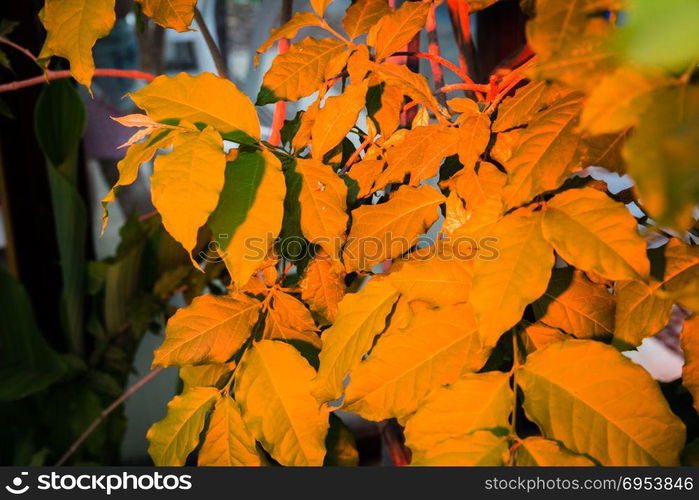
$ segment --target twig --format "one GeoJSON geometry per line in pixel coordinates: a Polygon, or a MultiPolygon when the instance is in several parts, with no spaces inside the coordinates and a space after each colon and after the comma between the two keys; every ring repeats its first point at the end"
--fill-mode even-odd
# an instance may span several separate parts
{"type": "Polygon", "coordinates": [[[55,466],[62,466],[77,450],[92,433],[101,423],[110,414],[124,402],[154,378],[165,369],[160,367],[153,370],[130,387],[110,405],[102,411],[99,415],[85,430],[57,462],[55,466]]]}
{"type": "Polygon", "coordinates": [[[456,84],[452,84],[446,85],[439,90],[442,92],[449,92],[457,90],[466,90],[473,91],[481,93],[488,93],[490,90],[490,86],[485,84],[458,83],[456,84]]]}
{"type": "Polygon", "coordinates": [[[228,78],[227,74],[225,61],[214,40],[198,8],[194,8],[194,17],[206,43],[215,65],[218,73],[221,78],[228,78]]]}
{"type": "Polygon", "coordinates": [[[23,53],[34,62],[38,64],[37,59],[29,50],[19,45],[4,37],[0,37],[0,43],[7,45],[23,53]]]}
{"type": "MultiPolygon", "coordinates": [[[[437,29],[435,11],[436,5],[432,4],[429,9],[426,24],[428,43],[428,51],[431,57],[429,60],[435,87],[440,90],[444,85],[444,74],[442,66],[438,61],[437,58],[441,59],[439,41],[437,29]]],[[[446,106],[446,95],[442,92],[438,92],[436,97],[442,106],[446,106]]]]}
{"type": "Polygon", "coordinates": [[[372,142],[372,138],[368,135],[360,145],[352,154],[348,159],[346,163],[343,167],[338,173],[338,175],[344,175],[349,169],[357,160],[361,152],[372,142]]]}
{"type": "Polygon", "coordinates": [[[458,76],[466,83],[473,84],[473,82],[470,77],[454,64],[440,56],[429,53],[417,52],[395,52],[393,56],[409,56],[426,59],[439,64],[448,68],[458,76]]]}
{"type": "MultiPolygon", "coordinates": [[[[0,93],[18,90],[23,88],[41,84],[50,81],[64,78],[68,78],[72,76],[69,70],[52,71],[50,70],[43,75],[23,80],[16,81],[0,85],[0,93]]],[[[95,69],[94,77],[109,77],[128,78],[138,80],[152,81],[156,75],[134,70],[110,69],[95,69]]]]}
{"type": "MultiPolygon", "coordinates": [[[[286,101],[278,100],[275,104],[270,134],[268,138],[268,142],[274,145],[279,145],[281,141],[281,132],[286,116],[286,101]]],[[[285,0],[282,4],[280,18],[280,27],[290,20],[292,14],[293,0],[285,0]]],[[[278,42],[278,55],[282,55],[288,51],[290,44],[289,38],[281,38],[278,42]]]]}

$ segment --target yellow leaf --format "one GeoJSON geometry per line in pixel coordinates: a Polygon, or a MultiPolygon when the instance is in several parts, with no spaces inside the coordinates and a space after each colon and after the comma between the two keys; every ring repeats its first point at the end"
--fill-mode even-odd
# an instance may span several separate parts
{"type": "Polygon", "coordinates": [[[354,164],[347,175],[357,182],[359,188],[357,194],[357,198],[364,198],[369,196],[374,190],[374,183],[376,179],[380,174],[385,164],[385,160],[376,160],[364,159],[354,164]]]}
{"type": "Polygon", "coordinates": [[[141,6],[143,14],[151,18],[157,24],[165,28],[170,28],[180,32],[184,32],[188,31],[193,19],[196,6],[198,0],[136,0],[141,6]]]}
{"type": "Polygon", "coordinates": [[[386,319],[398,297],[398,292],[389,284],[384,281],[372,279],[361,292],[345,295],[339,306],[339,311],[333,325],[322,334],[323,347],[320,354],[320,363],[318,374],[314,380],[313,394],[320,403],[334,401],[342,394],[344,378],[361,360],[363,355],[370,349],[375,336],[382,332],[386,325],[386,319]]]}
{"type": "Polygon", "coordinates": [[[601,79],[612,71],[618,63],[616,56],[611,49],[610,39],[619,10],[622,4],[619,0],[574,0],[563,2],[556,0],[536,0],[536,17],[527,23],[526,32],[528,42],[536,54],[538,60],[533,72],[537,79],[551,81],[559,81],[576,88],[583,90],[594,87],[601,79]],[[612,15],[605,15],[608,11],[612,11],[612,15]]]}
{"type": "Polygon", "coordinates": [[[699,142],[699,88],[693,85],[676,85],[658,89],[653,93],[651,103],[624,148],[623,154],[628,173],[636,183],[634,189],[642,203],[643,208],[655,222],[663,227],[671,227],[681,234],[695,226],[695,208],[699,199],[699,158],[696,154],[696,146],[699,142]]]}
{"type": "Polygon", "coordinates": [[[150,137],[143,141],[134,144],[129,147],[124,157],[117,164],[117,169],[119,173],[119,178],[107,195],[102,200],[103,211],[102,226],[103,231],[108,221],[108,204],[116,200],[116,196],[121,186],[131,185],[137,178],[139,169],[142,164],[151,160],[158,150],[171,147],[174,136],[179,132],[172,130],[166,130],[159,133],[154,137],[150,137]]]}
{"type": "Polygon", "coordinates": [[[309,305],[310,309],[318,318],[321,325],[333,324],[338,314],[338,305],[344,296],[346,288],[344,282],[345,273],[344,268],[340,263],[331,259],[326,255],[321,254],[316,256],[308,265],[303,278],[300,283],[301,295],[304,302],[309,305]]]}
{"type": "Polygon", "coordinates": [[[456,153],[459,143],[465,139],[458,129],[440,123],[414,129],[407,132],[405,140],[387,150],[386,155],[387,168],[379,175],[374,184],[374,189],[381,189],[390,183],[397,183],[402,182],[406,176],[410,175],[410,185],[417,186],[420,182],[436,175],[443,159],[456,153]]]}
{"type": "Polygon", "coordinates": [[[350,55],[345,44],[340,40],[328,38],[318,40],[308,37],[292,45],[289,51],[276,57],[273,62],[271,67],[264,77],[261,89],[256,102],[258,106],[276,102],[280,100],[294,101],[307,96],[318,90],[322,83],[340,70],[344,65],[344,61],[340,64],[336,59],[342,54],[350,55]]]}
{"type": "Polygon", "coordinates": [[[377,61],[389,56],[402,48],[421,30],[425,23],[430,6],[428,3],[420,2],[405,2],[400,8],[382,18],[373,45],[375,49],[377,61]]]}
{"type": "Polygon", "coordinates": [[[250,298],[243,294],[230,297],[220,297],[206,295],[195,298],[190,306],[181,309],[168,321],[164,343],[154,352],[153,366],[164,366],[211,363],[226,363],[249,337],[258,316],[260,303],[255,299],[250,298]]]}
{"type": "Polygon", "coordinates": [[[504,166],[508,173],[508,181],[503,190],[503,198],[508,209],[523,204],[542,192],[557,188],[574,169],[577,164],[573,160],[579,141],[579,134],[575,131],[582,101],[580,95],[573,94],[557,102],[534,117],[525,130],[521,130],[517,138],[518,143],[513,150],[511,158],[504,162],[504,166]]]}
{"type": "Polygon", "coordinates": [[[502,189],[507,179],[506,175],[490,162],[480,162],[477,170],[467,167],[460,170],[446,184],[453,186],[458,197],[466,202],[465,212],[461,221],[452,229],[454,239],[458,239],[459,236],[476,234],[479,230],[495,222],[502,217],[504,210],[502,196],[502,189]]]}
{"type": "Polygon", "coordinates": [[[224,172],[226,163],[222,138],[216,130],[209,127],[200,133],[187,133],[175,135],[172,142],[173,149],[170,153],[158,156],[155,161],[153,174],[151,178],[151,191],[153,204],[162,217],[163,226],[185,249],[190,255],[197,242],[197,234],[200,227],[204,225],[218,203],[220,194],[224,184],[224,172]]]}
{"type": "Polygon", "coordinates": [[[627,281],[618,284],[616,291],[618,304],[616,312],[614,338],[632,346],[638,346],[644,338],[657,333],[669,322],[672,306],[676,299],[673,298],[674,293],[693,281],[699,281],[699,250],[695,247],[691,247],[676,239],[671,239],[665,247],[649,251],[655,267],[662,268],[662,274],[648,283],[638,280],[627,281]],[[656,256],[657,251],[663,254],[656,256]]]}
{"type": "Polygon", "coordinates": [[[404,90],[392,80],[390,84],[385,82],[381,86],[380,104],[377,110],[372,104],[368,98],[368,106],[372,106],[368,111],[370,119],[367,119],[367,125],[374,123],[383,138],[391,137],[398,128],[400,121],[400,113],[404,103],[404,90]]]}
{"type": "Polygon", "coordinates": [[[334,260],[339,260],[340,249],[346,238],[346,231],[349,217],[347,213],[347,187],[343,180],[328,166],[317,160],[305,159],[297,159],[296,171],[302,176],[301,189],[299,200],[301,208],[301,228],[304,236],[312,243],[321,246],[334,260]]]}
{"type": "Polygon", "coordinates": [[[524,366],[517,371],[516,379],[524,393],[524,408],[528,418],[536,423],[546,437],[561,442],[574,453],[587,454],[602,464],[610,466],[678,465],[680,452],[685,440],[685,425],[672,413],[657,384],[645,370],[626,358],[615,349],[596,341],[582,340],[568,340],[548,346],[529,355],[524,366]]]}
{"type": "MultiPolygon", "coordinates": [[[[483,230],[484,237],[497,238],[492,245],[495,250],[495,256],[479,255],[476,260],[470,300],[478,318],[480,332],[487,346],[494,346],[501,334],[519,322],[526,306],[538,298],[545,292],[554,262],[554,255],[550,246],[543,238],[541,230],[541,219],[540,212],[516,212],[506,216],[493,226],[491,231],[483,230]]],[[[485,241],[481,238],[481,245],[485,241]]]]}
{"type": "Polygon", "coordinates": [[[47,36],[41,57],[60,56],[69,60],[71,73],[78,82],[90,88],[95,68],[92,53],[92,48],[97,40],[108,35],[112,29],[115,21],[115,0],[46,0],[42,13],[40,17],[47,32],[47,36]]]}
{"type": "Polygon", "coordinates": [[[405,429],[406,444],[414,454],[425,455],[442,441],[467,435],[478,430],[509,427],[509,417],[513,408],[513,396],[510,384],[510,374],[494,371],[492,372],[465,374],[449,386],[436,389],[421,403],[417,411],[407,422],[405,429]]]}
{"type": "Polygon", "coordinates": [[[406,95],[420,104],[424,105],[439,116],[441,116],[441,112],[438,104],[425,77],[418,73],[413,72],[405,65],[384,62],[379,64],[374,64],[373,69],[379,78],[389,86],[397,87],[406,95]]]}
{"type": "Polygon", "coordinates": [[[322,466],[325,451],[325,439],[328,428],[328,415],[326,410],[322,410],[310,393],[311,381],[315,373],[313,369],[291,344],[263,339],[246,352],[236,373],[235,386],[235,396],[241,407],[243,418],[249,430],[276,461],[287,466],[322,466]]]}
{"type": "Polygon", "coordinates": [[[360,112],[365,103],[365,97],[369,84],[365,81],[349,85],[342,94],[327,99],[325,104],[318,113],[311,132],[313,157],[321,161],[324,155],[342,141],[356,123],[360,112]]]}
{"type": "Polygon", "coordinates": [[[580,128],[591,134],[600,134],[611,133],[626,129],[637,124],[641,115],[647,107],[654,104],[649,95],[658,88],[671,85],[676,81],[659,72],[642,71],[630,66],[622,66],[613,73],[604,77],[593,89],[585,103],[580,122],[580,128]]]}
{"type": "Polygon", "coordinates": [[[183,383],[185,391],[190,388],[204,386],[211,386],[221,388],[228,380],[235,366],[235,362],[226,363],[197,365],[185,365],[180,368],[179,375],[183,383]]]}
{"type": "Polygon", "coordinates": [[[365,45],[358,45],[352,53],[347,62],[347,70],[351,82],[357,83],[363,81],[374,63],[370,60],[369,48],[365,45]]]}
{"type": "Polygon", "coordinates": [[[542,224],[544,237],[550,242],[563,259],[580,269],[597,273],[611,280],[647,278],[649,271],[649,264],[646,254],[646,244],[638,233],[636,220],[623,204],[615,202],[604,193],[592,188],[583,188],[566,191],[555,196],[545,207],[542,224]]]}
{"type": "Polygon", "coordinates": [[[581,466],[594,466],[595,464],[590,460],[582,455],[576,454],[568,450],[557,442],[548,439],[537,437],[530,437],[521,441],[520,445],[514,453],[516,466],[542,466],[547,467],[566,466],[570,467],[581,466]]]}
{"type": "Polygon", "coordinates": [[[631,129],[627,128],[614,133],[583,137],[579,146],[580,166],[584,168],[588,166],[598,166],[603,167],[608,170],[623,175],[626,173],[626,165],[623,158],[622,153],[623,148],[630,135],[631,129]]]}
{"type": "Polygon", "coordinates": [[[457,151],[460,161],[465,169],[474,167],[481,154],[485,151],[490,139],[490,121],[487,115],[483,113],[465,116],[461,121],[458,129],[460,139],[458,143],[457,151]]]}
{"type": "Polygon", "coordinates": [[[595,284],[585,277],[582,272],[568,268],[554,269],[548,288],[542,297],[533,304],[533,309],[536,320],[552,327],[558,328],[578,338],[593,338],[610,339],[613,334],[616,302],[614,297],[604,285],[595,284]]]}
{"type": "Polygon", "coordinates": [[[251,275],[267,261],[268,252],[280,230],[283,216],[286,187],[280,161],[268,150],[264,149],[259,152],[241,152],[235,160],[227,164],[225,173],[226,179],[218,205],[208,221],[219,251],[236,286],[245,286],[251,275]]]}
{"type": "Polygon", "coordinates": [[[380,338],[365,361],[361,362],[351,373],[345,396],[344,409],[370,420],[379,421],[389,418],[403,420],[417,409],[420,402],[434,389],[442,385],[454,382],[463,371],[478,371],[487,359],[489,352],[481,346],[481,342],[472,308],[465,303],[434,310],[424,309],[416,312],[407,329],[380,338]]]}
{"type": "Polygon", "coordinates": [[[393,263],[390,274],[385,278],[392,285],[408,300],[420,300],[435,306],[440,306],[458,303],[467,301],[470,293],[474,261],[466,256],[460,255],[458,251],[440,245],[416,251],[420,256],[406,260],[399,260],[393,263]]]}
{"type": "Polygon", "coordinates": [[[493,123],[492,128],[493,132],[501,132],[525,125],[540,111],[544,108],[549,106],[564,94],[560,87],[541,80],[540,82],[531,82],[515,91],[513,96],[504,99],[498,108],[497,117],[493,123]]]}
{"type": "Polygon", "coordinates": [[[302,112],[299,128],[292,141],[292,146],[297,152],[303,150],[310,142],[312,128],[320,110],[321,98],[320,93],[318,97],[305,111],[302,112]]]}
{"type": "Polygon", "coordinates": [[[526,324],[523,331],[524,335],[524,343],[527,353],[530,353],[542,348],[552,343],[558,342],[570,338],[559,330],[548,326],[542,323],[535,323],[533,324],[526,324]]]}
{"type": "Polygon", "coordinates": [[[680,336],[681,346],[685,357],[685,361],[682,372],[682,383],[689,391],[693,398],[695,411],[699,412],[699,315],[695,314],[692,318],[685,319],[682,331],[680,336]]]}
{"type": "Polygon", "coordinates": [[[265,321],[265,328],[262,336],[267,339],[292,340],[300,340],[308,343],[320,349],[321,342],[314,322],[310,312],[298,299],[284,292],[274,291],[265,321]]]}
{"type": "Polygon", "coordinates": [[[131,94],[132,100],[154,120],[178,119],[193,123],[204,123],[215,128],[228,139],[250,143],[250,138],[259,140],[260,134],[259,120],[252,102],[231,81],[219,77],[211,73],[205,72],[196,76],[181,73],[173,77],[163,75],[158,77],[145,87],[131,94]]]}
{"type": "Polygon", "coordinates": [[[368,32],[370,28],[376,24],[382,17],[391,12],[391,10],[386,0],[359,0],[346,9],[346,14],[342,22],[344,28],[350,39],[352,40],[357,37],[368,32]]]}
{"type": "Polygon", "coordinates": [[[183,466],[188,456],[197,446],[199,442],[199,436],[204,427],[206,415],[209,411],[220,394],[219,390],[213,387],[194,387],[173,398],[168,404],[168,410],[165,418],[151,426],[146,436],[149,442],[148,452],[156,466],[183,466]]]}
{"type": "Polygon", "coordinates": [[[477,431],[468,435],[444,440],[438,443],[431,449],[412,458],[411,465],[422,466],[504,466],[507,462],[509,445],[507,436],[498,436],[489,431],[477,431]]]}
{"type": "Polygon", "coordinates": [[[204,441],[198,456],[198,466],[264,466],[267,462],[263,455],[257,450],[255,440],[246,427],[243,421],[238,403],[228,396],[218,398],[210,418],[204,441]]]}
{"type": "Polygon", "coordinates": [[[352,211],[352,225],[348,241],[343,250],[343,257],[347,270],[368,270],[374,265],[390,258],[394,258],[407,252],[437,219],[439,215],[438,205],[444,202],[444,197],[435,189],[429,186],[423,186],[416,188],[402,185],[387,202],[372,206],[364,205],[352,211]]]}
{"type": "Polygon", "coordinates": [[[313,8],[318,15],[323,16],[326,8],[333,0],[310,0],[310,2],[313,8]]]}
{"type": "Polygon", "coordinates": [[[312,26],[322,26],[322,21],[314,14],[310,12],[296,12],[288,22],[281,26],[272,30],[269,38],[256,50],[255,59],[255,65],[258,64],[259,55],[267,50],[279,39],[284,38],[293,39],[301,28],[312,26]]]}

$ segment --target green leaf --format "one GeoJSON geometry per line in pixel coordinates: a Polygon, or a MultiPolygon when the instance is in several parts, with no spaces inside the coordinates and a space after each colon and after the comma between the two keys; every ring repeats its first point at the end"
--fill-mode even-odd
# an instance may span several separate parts
{"type": "Polygon", "coordinates": [[[30,299],[23,286],[5,271],[0,268],[0,314],[4,320],[0,322],[0,378],[3,382],[0,386],[0,401],[14,401],[39,392],[60,379],[68,370],[67,364],[48,344],[43,337],[36,323],[30,299]]]}
{"type": "Polygon", "coordinates": [[[650,0],[636,0],[628,4],[628,19],[620,33],[620,43],[627,57],[634,62],[650,66],[658,65],[674,69],[685,69],[689,63],[695,63],[699,53],[699,33],[696,28],[699,23],[699,3],[693,0],[665,0],[661,2],[650,0]]]}
{"type": "Polygon", "coordinates": [[[64,164],[68,161],[75,162],[78,147],[86,125],[86,110],[81,98],[71,83],[67,78],[51,82],[44,87],[37,102],[35,113],[35,128],[38,141],[41,148],[53,166],[60,169],[67,175],[69,179],[74,180],[72,169],[65,170],[64,164]]]}

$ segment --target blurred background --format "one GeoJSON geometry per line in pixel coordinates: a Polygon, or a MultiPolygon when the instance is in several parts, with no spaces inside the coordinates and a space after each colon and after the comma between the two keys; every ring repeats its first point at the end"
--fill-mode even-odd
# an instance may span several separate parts
{"type": "MultiPolygon", "coordinates": [[[[160,344],[166,318],[201,292],[224,293],[220,267],[210,265],[204,275],[194,271],[184,250],[165,233],[151,204],[147,174],[122,190],[110,209],[109,223],[102,234],[102,211],[100,202],[117,179],[117,164],[126,150],[117,148],[133,133],[109,118],[137,112],[126,95],[145,83],[125,79],[95,77],[92,97],[66,80],[0,95],[0,202],[2,213],[0,228],[0,465],[55,464],[89,425],[122,393],[149,373],[153,350],[160,344]]],[[[162,29],[142,16],[130,0],[117,0],[117,23],[109,36],[98,41],[94,49],[96,67],[140,70],[155,74],[217,72],[196,21],[187,34],[162,29]]],[[[258,68],[253,63],[255,51],[281,22],[282,0],[198,0],[199,9],[223,55],[229,77],[254,101],[265,73],[277,51],[274,47],[261,56],[258,68]]],[[[168,369],[153,379],[105,419],[71,457],[68,464],[149,464],[146,429],[165,415],[167,402],[180,390],[177,369],[168,369]]],[[[524,15],[517,0],[505,0],[471,17],[469,26],[481,76],[524,46],[524,15]]],[[[633,358],[646,366],[657,379],[670,383],[680,376],[682,361],[672,327],[658,337],[649,339],[633,358]]],[[[21,0],[0,5],[0,20],[20,23],[6,37],[38,55],[45,34],[37,18],[42,1],[21,0]]],[[[388,463],[378,425],[342,415],[356,436],[361,464],[388,463]]],[[[442,57],[458,63],[460,55],[446,1],[435,10],[442,57]]],[[[39,67],[16,51],[7,51],[8,67],[0,67],[0,83],[40,75],[39,67]]],[[[334,0],[325,14],[331,25],[338,26],[351,0],[334,0]]],[[[264,137],[268,136],[273,112],[272,105],[258,108],[264,137]]],[[[287,119],[312,102],[307,99],[287,105],[287,119]]],[[[605,177],[615,191],[628,187],[628,179],[605,177]]],[[[308,0],[294,0],[294,12],[311,10],[308,0]]],[[[429,63],[421,60],[417,69],[431,79],[429,63]]],[[[427,52],[427,38],[421,37],[421,51],[427,52]]],[[[457,81],[446,71],[445,84],[457,81]]],[[[61,61],[54,61],[52,69],[61,69],[61,61]]],[[[313,28],[301,32],[314,37],[313,28]]]]}

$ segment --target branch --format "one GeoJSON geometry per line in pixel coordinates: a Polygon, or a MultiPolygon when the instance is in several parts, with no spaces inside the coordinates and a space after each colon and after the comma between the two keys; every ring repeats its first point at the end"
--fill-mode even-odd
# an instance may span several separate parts
{"type": "Polygon", "coordinates": [[[470,24],[470,13],[468,4],[460,0],[447,0],[451,23],[459,54],[460,65],[463,72],[471,76],[473,79],[478,80],[478,70],[476,63],[475,51],[471,35],[470,24]]]}
{"type": "MultiPolygon", "coordinates": [[[[24,88],[44,83],[49,81],[66,78],[70,78],[72,76],[69,70],[52,71],[50,70],[43,75],[23,80],[16,81],[0,85],[0,93],[18,90],[24,88]]],[[[110,69],[96,69],[94,73],[94,77],[109,77],[128,78],[138,80],[152,81],[156,75],[134,70],[110,69]]]]}
{"type": "Polygon", "coordinates": [[[221,78],[228,78],[226,68],[226,63],[217,46],[198,8],[195,7],[194,12],[194,17],[206,43],[215,65],[218,73],[221,78]]]}
{"type": "Polygon", "coordinates": [[[448,68],[458,76],[466,83],[473,84],[473,80],[464,72],[461,69],[451,62],[437,54],[437,55],[429,53],[417,52],[407,52],[403,51],[394,53],[393,56],[411,56],[430,60],[432,62],[437,63],[448,68]]]}
{"type": "MultiPolygon", "coordinates": [[[[275,146],[280,144],[281,140],[281,132],[286,116],[286,102],[280,100],[275,103],[273,117],[270,134],[267,141],[275,146]]],[[[290,20],[293,8],[293,0],[284,0],[282,4],[280,18],[280,27],[290,20]]],[[[286,38],[281,38],[278,43],[278,55],[285,54],[288,50],[291,42],[286,38]]]]}
{"type": "MultiPolygon", "coordinates": [[[[435,12],[436,5],[432,4],[428,13],[426,24],[428,43],[428,51],[431,57],[430,64],[435,86],[438,90],[444,86],[444,75],[442,66],[437,58],[441,59],[435,12]]],[[[438,101],[442,106],[446,107],[446,95],[442,92],[438,92],[437,97],[438,101]]]]}
{"type": "Polygon", "coordinates": [[[61,466],[67,461],[101,423],[110,414],[124,402],[140,389],[162,372],[164,368],[160,367],[153,370],[130,387],[118,398],[113,403],[103,410],[100,414],[85,430],[57,462],[55,466],[61,466]]]}

